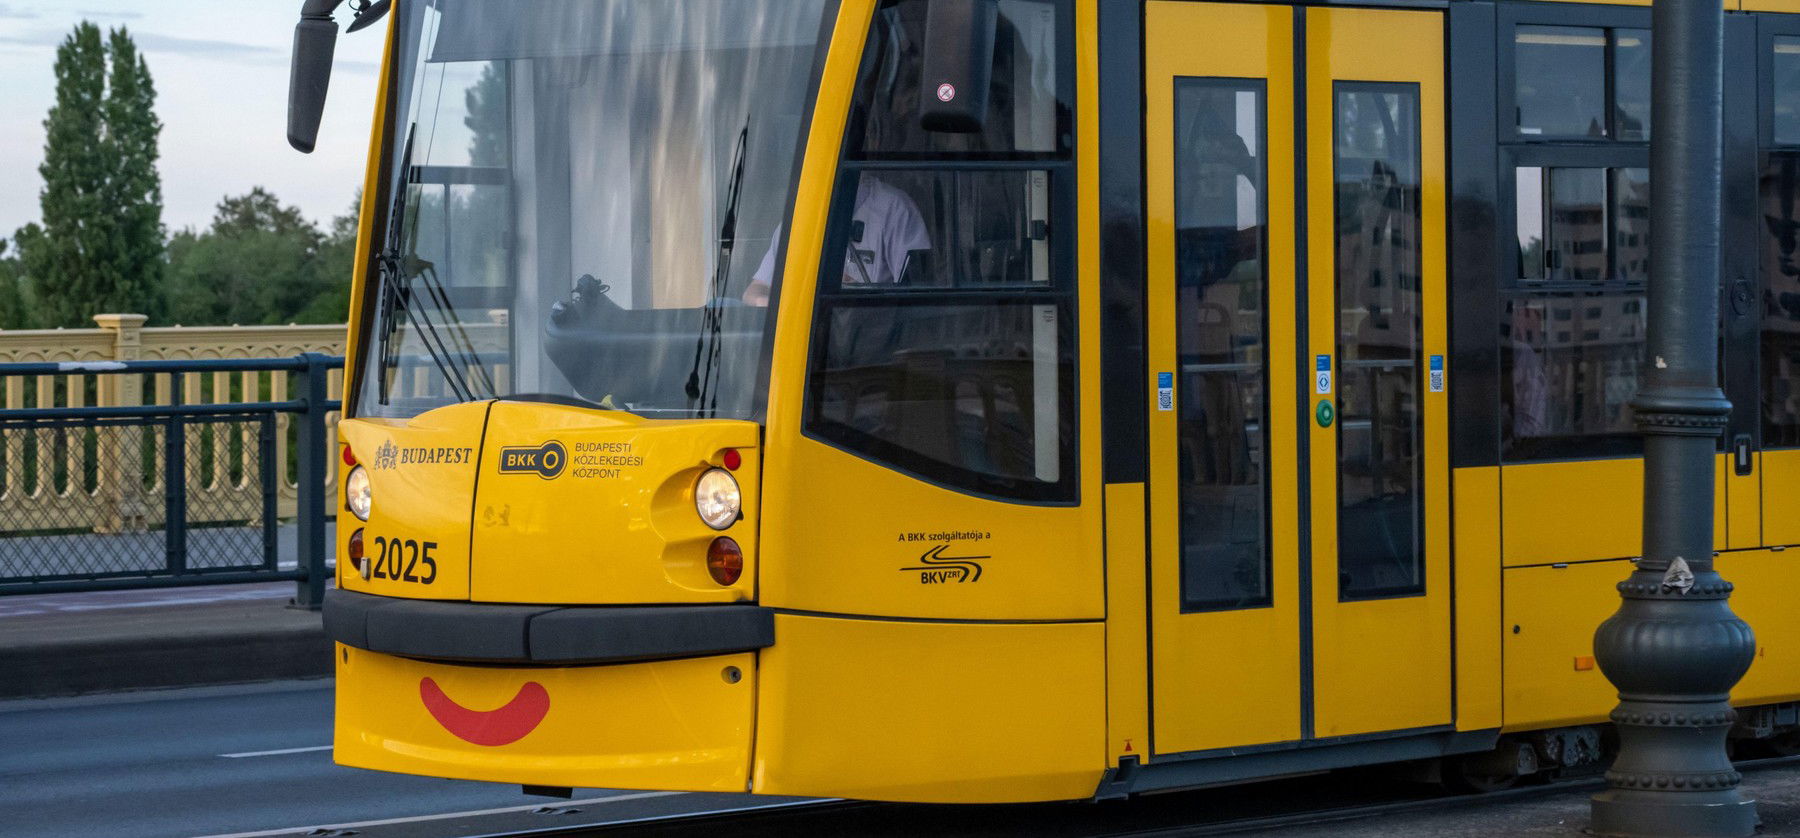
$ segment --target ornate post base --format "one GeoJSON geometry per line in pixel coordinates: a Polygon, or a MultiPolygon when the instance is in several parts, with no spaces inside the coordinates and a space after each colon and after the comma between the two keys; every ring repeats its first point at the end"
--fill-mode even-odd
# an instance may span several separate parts
{"type": "Polygon", "coordinates": [[[1730,611],[1727,600],[1733,587],[1709,567],[1682,579],[1682,568],[1641,568],[1619,586],[1623,600],[1620,611],[1603,623],[1596,635],[1596,656],[1607,677],[1620,688],[1621,704],[1610,714],[1620,738],[1620,753],[1606,776],[1609,788],[1592,799],[1592,832],[1604,836],[1751,836],[1757,824],[1756,805],[1739,792],[1741,777],[1726,756],[1725,739],[1737,715],[1728,702],[1728,691],[1750,666],[1756,648],[1750,628],[1730,611]]]}

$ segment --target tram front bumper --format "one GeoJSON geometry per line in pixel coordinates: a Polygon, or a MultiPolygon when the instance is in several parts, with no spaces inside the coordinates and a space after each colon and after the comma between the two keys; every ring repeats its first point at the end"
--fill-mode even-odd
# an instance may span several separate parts
{"type": "Polygon", "coordinates": [[[764,609],[749,605],[569,608],[410,601],[331,590],[326,601],[326,626],[338,649],[335,757],[340,764],[385,771],[531,785],[743,792],[748,787],[757,650],[773,644],[773,617],[764,609]]]}

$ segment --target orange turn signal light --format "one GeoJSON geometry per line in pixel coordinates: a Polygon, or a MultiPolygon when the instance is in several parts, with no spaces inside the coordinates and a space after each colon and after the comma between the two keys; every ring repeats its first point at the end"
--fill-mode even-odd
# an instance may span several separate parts
{"type": "Polygon", "coordinates": [[[1588,671],[1595,668],[1595,659],[1591,656],[1578,656],[1574,658],[1574,669],[1577,671],[1588,671]]]}
{"type": "Polygon", "coordinates": [[[729,586],[735,584],[741,576],[743,569],[743,555],[737,543],[730,537],[721,536],[714,538],[708,549],[707,568],[714,581],[722,586],[729,586]]]}

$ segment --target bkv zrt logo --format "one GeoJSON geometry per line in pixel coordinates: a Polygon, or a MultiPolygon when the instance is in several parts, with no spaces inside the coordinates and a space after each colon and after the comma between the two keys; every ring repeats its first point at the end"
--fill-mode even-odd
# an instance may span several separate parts
{"type": "Polygon", "coordinates": [[[987,555],[973,556],[945,556],[950,545],[939,545],[930,549],[916,560],[921,564],[899,568],[901,572],[918,572],[921,584],[962,583],[971,583],[980,581],[983,571],[982,562],[992,557],[987,555]]]}
{"type": "Polygon", "coordinates": [[[392,440],[387,440],[377,449],[373,467],[379,470],[384,470],[396,468],[398,464],[399,448],[392,440]]]}

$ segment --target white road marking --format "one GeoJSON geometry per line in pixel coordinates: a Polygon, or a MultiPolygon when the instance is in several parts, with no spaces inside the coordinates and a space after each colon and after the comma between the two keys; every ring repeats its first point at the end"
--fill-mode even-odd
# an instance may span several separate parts
{"type": "Polygon", "coordinates": [[[284,749],[224,754],[218,756],[225,758],[244,758],[283,755],[324,751],[331,751],[334,746],[328,745],[316,746],[284,749]]]}
{"type": "Polygon", "coordinates": [[[306,833],[315,830],[340,830],[469,817],[473,817],[529,811],[547,806],[564,807],[601,804],[688,794],[684,792],[644,792],[607,797],[565,801],[551,800],[526,805],[418,816],[394,818],[347,823],[298,827],[252,832],[246,832],[212,835],[203,838],[265,838],[306,833]]]}

